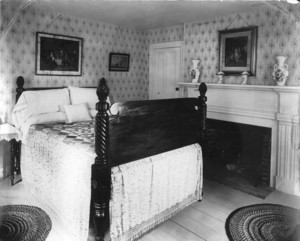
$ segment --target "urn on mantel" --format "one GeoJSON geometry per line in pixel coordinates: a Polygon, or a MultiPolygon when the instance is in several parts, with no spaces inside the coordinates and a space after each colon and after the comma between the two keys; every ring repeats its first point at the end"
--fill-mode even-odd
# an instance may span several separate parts
{"type": "Polygon", "coordinates": [[[244,85],[247,85],[248,77],[250,75],[249,72],[245,71],[241,74],[242,79],[242,83],[240,84],[244,85]]]}
{"type": "Polygon", "coordinates": [[[217,84],[223,84],[223,76],[225,75],[224,72],[221,71],[217,73],[218,80],[217,84]]]}
{"type": "Polygon", "coordinates": [[[193,60],[192,61],[191,60],[192,64],[190,72],[190,75],[192,83],[198,83],[200,76],[201,72],[200,74],[200,60],[193,60]]]}
{"type": "Polygon", "coordinates": [[[274,66],[274,69],[272,74],[274,82],[279,86],[284,86],[286,85],[286,81],[289,74],[288,69],[288,65],[284,63],[287,57],[283,56],[277,56],[276,58],[277,62],[274,66]]]}

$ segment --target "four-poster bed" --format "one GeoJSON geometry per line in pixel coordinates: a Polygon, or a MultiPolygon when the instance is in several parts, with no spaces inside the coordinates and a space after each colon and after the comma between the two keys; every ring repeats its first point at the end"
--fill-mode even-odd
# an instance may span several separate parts
{"type": "MultiPolygon", "coordinates": [[[[69,189],[76,191],[83,182],[85,186],[91,188],[91,209],[96,231],[96,240],[103,240],[110,227],[111,240],[133,240],[156,225],[170,217],[189,204],[202,197],[202,153],[199,144],[203,144],[205,132],[206,108],[206,86],[203,82],[199,88],[200,94],[199,98],[190,98],[159,100],[133,101],[112,104],[111,108],[107,102],[109,91],[105,79],[101,79],[97,89],[97,94],[99,101],[96,106],[97,113],[95,117],[95,140],[91,143],[81,136],[80,142],[95,149],[96,157],[92,167],[92,172],[80,178],[80,168],[85,168],[91,163],[90,158],[85,165],[75,159],[80,156],[84,160],[83,152],[79,152],[73,141],[71,147],[75,147],[70,154],[74,160],[66,164],[59,163],[65,156],[56,154],[53,150],[48,151],[55,160],[56,165],[63,165],[60,168],[69,168],[76,172],[73,177],[78,181],[66,181],[66,187],[60,187],[66,194],[71,193],[69,189]],[[146,208],[145,214],[137,213],[139,203],[146,208]],[[109,116],[109,109],[117,115],[109,116]],[[87,179],[91,179],[91,183],[87,185],[87,179]],[[175,193],[183,193],[175,197],[175,193]]],[[[63,148],[57,144],[57,134],[65,134],[66,126],[60,125],[38,125],[29,131],[33,138],[28,138],[22,156],[29,157],[30,161],[21,160],[22,180],[30,186],[42,182],[37,189],[41,192],[49,183],[45,180],[41,180],[39,172],[44,168],[45,163],[35,164],[35,160],[30,155],[34,148],[44,151],[43,141],[51,147],[64,149],[64,155],[68,153],[66,144],[70,146],[70,141],[66,142],[64,137],[63,148]],[[33,165],[37,165],[33,178],[30,172],[33,165]],[[38,136],[42,139],[34,140],[38,136]]],[[[21,96],[24,90],[23,86],[24,82],[23,77],[18,77],[17,99],[21,96]]],[[[57,169],[48,171],[49,176],[56,172],[61,176],[60,169],[52,166],[51,161],[47,159],[45,164],[57,169]]],[[[72,123],[66,127],[78,128],[81,124],[72,123]]],[[[83,188],[85,195],[89,197],[87,188],[83,188]]],[[[60,205],[62,211],[68,203],[60,205]]],[[[87,121],[89,126],[93,125],[94,121],[87,121]]],[[[44,157],[44,153],[34,155],[44,157]]],[[[54,182],[50,188],[56,187],[54,182]]],[[[15,149],[22,145],[15,145],[15,149]]],[[[52,195],[56,192],[51,189],[52,195]]],[[[78,196],[84,195],[78,192],[78,196]]],[[[58,200],[52,200],[55,204],[58,200]]],[[[78,220],[79,224],[84,221],[78,220]]],[[[87,135],[92,139],[92,135],[87,135]]],[[[17,153],[21,153],[19,149],[17,153]]]]}

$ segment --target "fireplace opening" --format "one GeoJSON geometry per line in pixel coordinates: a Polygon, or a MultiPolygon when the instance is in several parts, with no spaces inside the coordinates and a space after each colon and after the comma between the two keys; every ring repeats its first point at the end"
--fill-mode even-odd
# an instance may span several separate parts
{"type": "Polygon", "coordinates": [[[230,178],[232,182],[242,182],[239,180],[243,180],[251,186],[256,187],[262,186],[269,187],[270,185],[270,174],[271,152],[271,128],[250,125],[230,122],[210,119],[207,119],[206,145],[204,153],[204,177],[211,179],[230,178]]]}

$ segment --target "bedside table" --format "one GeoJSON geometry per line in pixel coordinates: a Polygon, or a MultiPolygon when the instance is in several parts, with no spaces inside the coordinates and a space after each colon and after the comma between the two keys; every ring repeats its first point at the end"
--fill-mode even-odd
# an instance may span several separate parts
{"type": "Polygon", "coordinates": [[[9,141],[11,146],[10,150],[11,152],[11,185],[14,185],[15,174],[20,175],[20,150],[19,131],[15,127],[9,124],[1,124],[0,127],[0,141],[3,140],[9,141]]]}

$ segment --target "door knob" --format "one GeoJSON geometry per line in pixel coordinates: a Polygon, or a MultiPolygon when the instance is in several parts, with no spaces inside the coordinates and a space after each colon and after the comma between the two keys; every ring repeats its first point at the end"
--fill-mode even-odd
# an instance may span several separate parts
{"type": "Polygon", "coordinates": [[[175,90],[178,91],[179,91],[179,87],[176,87],[175,90]]]}

